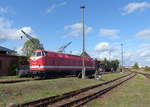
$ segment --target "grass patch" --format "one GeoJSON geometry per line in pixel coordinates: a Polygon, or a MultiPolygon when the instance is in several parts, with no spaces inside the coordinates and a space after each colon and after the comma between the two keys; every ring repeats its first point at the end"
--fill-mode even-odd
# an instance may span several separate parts
{"type": "Polygon", "coordinates": [[[24,82],[11,84],[0,84],[0,107],[3,107],[11,103],[16,103],[16,104],[25,102],[41,98],[57,95],[61,95],[63,93],[78,89],[104,82],[127,74],[128,73],[113,73],[111,74],[107,74],[102,76],[102,80],[99,81],[94,79],[87,79],[69,78],[62,78],[56,79],[44,80],[40,80],[24,82]]]}
{"type": "Polygon", "coordinates": [[[131,70],[139,72],[146,73],[150,74],[150,71],[147,71],[143,69],[145,68],[141,68],[137,69],[131,69],[131,70]]]}
{"type": "Polygon", "coordinates": [[[26,78],[21,78],[18,76],[0,76],[0,81],[4,81],[15,80],[20,80],[31,79],[33,78],[28,78],[24,77],[26,78]]]}
{"type": "Polygon", "coordinates": [[[93,105],[90,107],[149,107],[150,105],[150,89],[149,89],[150,87],[149,80],[144,77],[145,76],[139,75],[137,77],[132,80],[129,81],[122,86],[117,89],[111,90],[113,91],[107,94],[101,98],[97,99],[93,101],[86,105],[93,105]]]}
{"type": "Polygon", "coordinates": [[[6,80],[11,79],[19,79],[19,77],[17,76],[0,76],[0,80],[3,79],[8,79],[6,80]]]}

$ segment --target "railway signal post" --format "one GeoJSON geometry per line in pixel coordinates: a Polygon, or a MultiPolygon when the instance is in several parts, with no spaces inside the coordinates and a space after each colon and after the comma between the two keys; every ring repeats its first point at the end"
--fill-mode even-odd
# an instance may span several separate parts
{"type": "Polygon", "coordinates": [[[82,10],[82,24],[83,30],[82,28],[83,32],[83,44],[82,55],[83,53],[82,60],[82,67],[83,65],[82,70],[82,79],[85,79],[85,71],[86,71],[84,57],[85,57],[84,52],[85,54],[85,31],[84,26],[85,28],[84,23],[84,10],[85,6],[80,6],[80,7],[82,10]]]}

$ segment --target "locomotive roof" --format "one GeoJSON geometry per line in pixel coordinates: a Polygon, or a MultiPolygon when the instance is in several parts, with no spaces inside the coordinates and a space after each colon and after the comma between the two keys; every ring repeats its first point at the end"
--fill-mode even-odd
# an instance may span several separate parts
{"type": "MultiPolygon", "coordinates": [[[[37,52],[42,51],[54,54],[61,55],[65,55],[72,56],[80,58],[82,57],[78,55],[75,55],[64,53],[55,52],[51,51],[47,51],[42,49],[38,49],[32,52],[37,52]]],[[[90,57],[85,57],[88,59],[93,59],[90,57]]]]}

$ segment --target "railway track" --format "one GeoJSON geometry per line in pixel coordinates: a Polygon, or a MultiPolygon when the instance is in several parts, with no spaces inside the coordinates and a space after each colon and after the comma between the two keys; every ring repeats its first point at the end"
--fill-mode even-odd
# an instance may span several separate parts
{"type": "Polygon", "coordinates": [[[142,74],[143,75],[147,78],[150,79],[150,74],[144,74],[146,73],[142,74]]]}
{"type": "Polygon", "coordinates": [[[146,73],[139,72],[133,71],[129,71],[131,72],[143,75],[147,78],[150,79],[150,74],[146,73]]]}
{"type": "Polygon", "coordinates": [[[48,107],[46,106],[51,107],[77,107],[81,106],[94,99],[104,94],[114,88],[120,85],[126,81],[134,77],[137,74],[131,73],[129,74],[115,79],[96,85],[95,85],[88,87],[80,89],[66,93],[62,95],[54,96],[41,99],[40,99],[33,101],[17,105],[19,106],[17,107],[48,107]]]}
{"type": "MultiPolygon", "coordinates": [[[[32,79],[28,80],[30,79],[17,80],[4,80],[0,81],[0,84],[8,84],[15,83],[24,82],[38,80],[43,80],[39,78],[33,78],[35,79],[30,80],[32,79]]],[[[64,76],[63,78],[67,78],[76,77],[75,75],[66,75],[68,76],[64,76]]],[[[54,77],[56,78],[49,78],[51,79],[55,79],[59,77],[54,77]]],[[[106,74],[112,74],[110,73],[103,73],[106,74]]],[[[44,80],[45,80],[45,79],[44,78],[44,80]]]]}
{"type": "MultiPolygon", "coordinates": [[[[30,81],[43,80],[49,80],[47,79],[35,78],[33,79],[29,79],[15,80],[4,80],[0,81],[0,84],[9,84],[14,83],[25,82],[30,81]]],[[[68,76],[64,76],[63,78],[67,78],[76,77],[73,75],[66,75],[68,76]]],[[[49,78],[52,79],[57,79],[55,78],[49,78]]]]}
{"type": "Polygon", "coordinates": [[[12,80],[0,81],[0,84],[4,84],[15,83],[21,82],[32,81],[28,79],[26,80],[12,80]]]}

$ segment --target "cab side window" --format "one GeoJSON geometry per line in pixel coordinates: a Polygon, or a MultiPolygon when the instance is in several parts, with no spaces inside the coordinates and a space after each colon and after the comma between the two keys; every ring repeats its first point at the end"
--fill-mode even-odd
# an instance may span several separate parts
{"type": "Polygon", "coordinates": [[[49,55],[47,54],[49,53],[45,52],[45,56],[49,55]]]}
{"type": "Polygon", "coordinates": [[[42,52],[42,56],[47,56],[49,54],[46,52],[42,52]]]}
{"type": "Polygon", "coordinates": [[[45,54],[46,53],[42,52],[42,56],[45,56],[45,54]]]}

